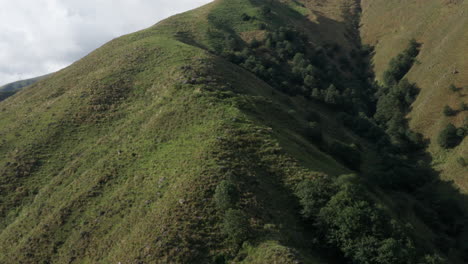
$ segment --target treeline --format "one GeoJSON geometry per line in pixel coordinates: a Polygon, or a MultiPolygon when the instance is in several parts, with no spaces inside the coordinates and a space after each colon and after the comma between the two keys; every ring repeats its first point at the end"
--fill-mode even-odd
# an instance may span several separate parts
{"type": "Polygon", "coordinates": [[[448,263],[444,258],[437,254],[428,254],[416,249],[416,242],[410,235],[413,228],[409,223],[402,222],[385,209],[384,205],[377,203],[356,175],[345,175],[333,180],[329,177],[317,177],[305,180],[298,184],[296,188],[296,194],[300,201],[302,209],[301,214],[305,221],[308,229],[314,234],[313,246],[331,252],[339,252],[352,263],[406,264],[411,263],[448,263]]]}
{"type": "MultiPolygon", "coordinates": [[[[247,45],[227,32],[224,39],[225,45],[221,55],[230,61],[246,69],[262,79],[278,90],[292,96],[300,95],[312,100],[316,100],[327,104],[335,108],[356,113],[361,112],[372,113],[372,102],[368,101],[369,93],[373,95],[375,87],[368,83],[365,75],[359,75],[363,78],[346,79],[335,64],[332,58],[340,50],[338,45],[329,45],[310,48],[310,42],[306,35],[289,28],[282,27],[267,34],[263,40],[254,40],[247,45]]],[[[349,60],[342,56],[339,61],[344,68],[349,67],[349,60]]],[[[360,72],[366,72],[366,64],[360,63],[360,72]]],[[[368,52],[364,51],[354,51],[354,55],[361,53],[368,52]]]]}

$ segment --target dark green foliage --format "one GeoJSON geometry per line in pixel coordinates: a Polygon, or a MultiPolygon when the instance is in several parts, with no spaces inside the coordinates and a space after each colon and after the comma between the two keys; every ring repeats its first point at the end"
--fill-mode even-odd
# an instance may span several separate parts
{"type": "Polygon", "coordinates": [[[307,221],[312,223],[311,227],[319,233],[318,237],[323,240],[317,242],[323,246],[323,242],[330,247],[338,250],[353,263],[382,263],[389,264],[400,263],[405,264],[414,262],[417,256],[411,237],[405,236],[405,228],[397,220],[393,218],[379,205],[374,202],[367,193],[365,187],[359,183],[359,179],[353,174],[339,177],[335,182],[328,177],[319,177],[301,182],[296,188],[296,193],[302,207],[302,215],[307,221]]]}
{"type": "Polygon", "coordinates": [[[247,217],[241,210],[233,209],[229,209],[225,214],[223,221],[223,226],[222,230],[224,234],[228,236],[228,241],[236,245],[240,245],[243,242],[248,239],[249,235],[250,227],[249,222],[247,217]]]}
{"type": "Polygon", "coordinates": [[[452,83],[449,87],[449,89],[453,92],[457,92],[459,89],[453,84],[452,83]]]}
{"type": "Polygon", "coordinates": [[[336,187],[333,181],[330,177],[326,176],[318,176],[313,179],[303,181],[297,185],[295,193],[299,200],[302,207],[301,215],[307,219],[314,219],[318,214],[321,209],[327,204],[330,199],[336,192],[336,187]]]}
{"type": "Polygon", "coordinates": [[[459,131],[453,124],[450,123],[440,132],[438,138],[438,142],[440,146],[447,149],[456,147],[463,139],[464,137],[464,130],[462,127],[459,131]]]}
{"type": "Polygon", "coordinates": [[[245,13],[244,12],[241,16],[242,20],[244,21],[248,21],[252,19],[252,17],[245,13]]]}
{"type": "Polygon", "coordinates": [[[413,132],[408,128],[407,121],[405,117],[409,109],[411,104],[415,99],[418,93],[418,89],[415,84],[410,83],[406,78],[394,85],[380,88],[378,94],[379,97],[376,108],[376,112],[374,118],[386,131],[389,136],[391,141],[396,148],[403,152],[408,151],[417,150],[423,147],[422,136],[413,132]]]}
{"type": "Polygon", "coordinates": [[[387,135],[383,129],[376,124],[374,120],[368,117],[364,113],[359,113],[359,115],[355,116],[350,115],[345,113],[341,113],[338,117],[345,126],[352,130],[357,134],[371,141],[383,146],[389,146],[389,140],[387,135]]]}
{"type": "Polygon", "coordinates": [[[234,208],[239,198],[239,195],[236,187],[233,183],[229,181],[224,180],[220,182],[215,191],[214,198],[214,200],[218,209],[224,211],[231,208],[234,208]]]}
{"type": "Polygon", "coordinates": [[[379,123],[384,124],[390,120],[396,113],[399,115],[404,115],[413,101],[417,95],[419,91],[415,84],[411,83],[406,79],[404,79],[394,85],[387,87],[381,87],[378,94],[379,98],[377,105],[377,110],[375,116],[375,118],[379,123]]]}
{"type": "Polygon", "coordinates": [[[324,101],[327,103],[332,105],[336,105],[340,103],[340,98],[341,100],[340,93],[336,87],[332,84],[325,90],[324,97],[324,101]]]}
{"type": "Polygon", "coordinates": [[[429,255],[425,256],[422,263],[427,264],[449,264],[449,262],[444,258],[437,254],[433,254],[435,255],[429,255]]]}
{"type": "Polygon", "coordinates": [[[451,106],[446,105],[443,110],[444,115],[447,116],[454,116],[456,113],[456,111],[450,107],[451,106]]]}
{"type": "Polygon", "coordinates": [[[309,49],[304,48],[310,44],[305,35],[293,29],[282,27],[268,33],[263,41],[254,41],[241,51],[239,47],[230,41],[222,55],[233,63],[237,64],[250,71],[280,91],[292,96],[300,95],[317,100],[337,108],[346,109],[346,111],[356,112],[360,111],[369,112],[371,102],[370,95],[374,93],[374,87],[366,81],[353,80],[343,77],[321,48],[309,49]]]}
{"type": "Polygon", "coordinates": [[[320,211],[318,219],[318,226],[326,231],[325,237],[327,243],[340,249],[347,258],[351,259],[353,263],[410,263],[414,261],[416,254],[414,247],[410,238],[404,235],[404,228],[369,197],[365,189],[359,184],[346,182],[340,186],[339,192],[333,196],[324,208],[320,211]]]}
{"type": "Polygon", "coordinates": [[[406,74],[410,70],[414,63],[417,56],[418,56],[420,44],[415,41],[416,40],[411,40],[408,48],[404,52],[400,54],[395,58],[390,61],[389,68],[388,70],[384,72],[383,79],[384,85],[389,86],[397,84],[406,74]]]}

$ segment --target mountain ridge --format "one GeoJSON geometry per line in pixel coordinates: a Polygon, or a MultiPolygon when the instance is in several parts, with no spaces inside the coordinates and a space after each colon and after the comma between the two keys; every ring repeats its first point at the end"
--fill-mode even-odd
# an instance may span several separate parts
{"type": "MultiPolygon", "coordinates": [[[[388,240],[376,242],[414,252],[412,246],[404,243],[405,239],[414,241],[418,257],[437,259],[436,252],[462,264],[462,246],[455,242],[453,233],[461,230],[462,219],[455,209],[442,220],[438,218],[441,212],[427,207],[426,202],[413,197],[411,192],[386,190],[356,176],[345,176],[351,174],[368,175],[376,153],[372,143],[343,124],[334,101],[341,82],[356,81],[369,73],[355,70],[349,64],[367,63],[356,60],[346,63],[347,52],[355,48],[355,36],[341,38],[345,51],[338,51],[330,44],[324,53],[319,46],[328,42],[316,36],[322,29],[305,19],[316,11],[296,1],[269,4],[265,1],[236,1],[218,0],[202,8],[167,19],[148,29],[113,40],[78,62],[1,103],[0,132],[3,138],[0,145],[1,183],[0,234],[1,262],[88,263],[104,262],[139,263],[263,263],[270,260],[285,263],[343,263],[369,257],[355,248],[344,246],[351,240],[332,242],[338,228],[327,221],[334,218],[333,210],[354,213],[346,204],[366,205],[371,214],[396,221],[388,228],[384,222],[369,223],[388,240]],[[302,65],[321,57],[330,73],[319,70],[315,75],[327,81],[332,75],[338,80],[334,89],[329,83],[317,84],[328,90],[321,102],[311,97],[305,80],[292,81],[287,85],[279,84],[255,64],[257,60],[270,60],[272,72],[277,67],[274,61],[281,59],[285,75],[272,74],[284,81],[297,71],[288,67],[293,60],[302,65]],[[320,219],[322,231],[314,229],[306,215],[308,189],[300,189],[322,179],[337,179],[335,183],[323,182],[328,192],[319,198],[330,200],[320,219]],[[303,57],[290,54],[278,44],[267,44],[268,40],[275,42],[290,41],[293,52],[305,45],[303,57]],[[288,25],[315,25],[311,28],[280,29],[288,25]],[[219,209],[218,194],[227,201],[227,208],[219,209]],[[228,216],[241,220],[247,226],[239,226],[230,222],[228,216]],[[441,238],[454,249],[446,249],[436,242],[441,238]],[[412,225],[415,231],[408,231],[400,222],[412,225]],[[306,42],[300,33],[317,38],[306,42]],[[432,224],[421,216],[433,219],[440,224],[432,224]],[[255,38],[261,47],[251,48],[255,38]],[[247,59],[241,62],[236,59],[245,54],[247,59]],[[265,57],[269,52],[274,58],[265,57]]],[[[332,25],[344,34],[351,24],[332,23],[320,17],[324,25],[332,25]]],[[[343,14],[342,6],[327,2],[331,6],[321,6],[343,14]]],[[[427,195],[445,205],[456,207],[451,201],[427,195]]],[[[365,103],[355,107],[372,112],[365,103]]],[[[372,84],[362,81],[363,88],[372,89],[372,84]]],[[[388,251],[411,258],[409,253],[388,251]]],[[[357,233],[373,234],[363,229],[357,233]]],[[[353,94],[350,98],[366,97],[353,94]]],[[[428,193],[434,189],[424,186],[428,193]]],[[[347,4],[355,1],[337,1],[347,4]]]]}

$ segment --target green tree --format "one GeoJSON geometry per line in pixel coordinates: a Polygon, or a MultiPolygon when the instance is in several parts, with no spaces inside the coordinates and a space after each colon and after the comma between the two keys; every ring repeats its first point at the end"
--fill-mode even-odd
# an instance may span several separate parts
{"type": "Polygon", "coordinates": [[[237,245],[239,245],[243,242],[248,239],[249,235],[250,227],[249,222],[247,217],[241,210],[233,209],[229,209],[225,214],[224,218],[222,231],[227,236],[229,241],[237,245]]]}
{"type": "Polygon", "coordinates": [[[460,143],[461,139],[459,135],[457,135],[457,129],[454,125],[450,123],[441,131],[438,137],[438,142],[441,147],[446,148],[451,148],[455,147],[460,143]]]}
{"type": "Polygon", "coordinates": [[[295,191],[296,196],[299,198],[302,209],[301,214],[307,219],[314,219],[318,214],[323,207],[327,204],[330,199],[336,192],[336,188],[331,177],[324,175],[326,176],[317,176],[312,179],[305,180],[298,184],[295,191]]]}
{"type": "Polygon", "coordinates": [[[215,191],[214,198],[216,205],[219,210],[226,210],[234,207],[237,202],[239,198],[238,192],[236,187],[233,183],[229,181],[224,180],[220,182],[215,191]]]}

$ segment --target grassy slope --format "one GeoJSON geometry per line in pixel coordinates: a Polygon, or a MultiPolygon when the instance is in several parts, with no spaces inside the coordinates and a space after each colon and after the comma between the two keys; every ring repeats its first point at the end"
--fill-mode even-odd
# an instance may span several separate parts
{"type": "MultiPolygon", "coordinates": [[[[304,103],[299,99],[287,99],[251,74],[212,55],[200,47],[210,48],[214,45],[207,36],[210,27],[209,14],[237,22],[242,12],[259,12],[257,8],[244,1],[219,1],[200,9],[171,18],[149,29],[114,40],[78,62],[0,104],[0,181],[1,190],[0,213],[0,263],[135,263],[139,261],[154,263],[206,263],[210,258],[228,250],[220,233],[220,218],[211,201],[214,188],[222,178],[235,177],[242,192],[242,206],[249,215],[255,232],[269,241],[247,247],[248,257],[244,262],[257,263],[271,251],[280,252],[276,261],[287,263],[300,259],[306,263],[321,263],[318,259],[302,253],[300,248],[288,254],[303,239],[291,198],[289,183],[320,172],[336,176],[350,171],[314,146],[299,133],[305,117],[304,103]],[[189,84],[187,80],[204,77],[200,84],[189,84]]],[[[343,139],[349,136],[331,120],[324,133],[343,139]]],[[[232,26],[239,31],[253,31],[255,26],[236,22],[232,26]]],[[[323,111],[324,120],[333,119],[333,115],[323,111]]]]}
{"type": "Polygon", "coordinates": [[[361,34],[364,42],[374,46],[376,50],[374,61],[376,74],[379,78],[387,66],[390,59],[403,50],[410,39],[414,38],[423,44],[417,63],[407,75],[410,80],[416,82],[421,89],[421,93],[418,97],[409,116],[411,127],[425,135],[432,142],[429,149],[433,156],[435,167],[443,172],[443,177],[454,181],[464,192],[468,192],[468,182],[466,178],[466,169],[455,161],[460,157],[468,158],[468,144],[467,139],[454,150],[446,151],[437,146],[436,141],[439,132],[449,121],[459,127],[468,116],[466,111],[458,114],[454,117],[445,117],[442,112],[444,106],[448,105],[457,110],[461,102],[467,102],[468,82],[468,61],[466,57],[468,44],[468,2],[464,1],[427,0],[394,1],[376,0],[371,1],[365,0],[361,2],[363,10],[361,34]],[[462,89],[458,92],[449,91],[449,84],[453,84],[462,89]],[[455,69],[458,73],[454,74],[455,69]]]}

